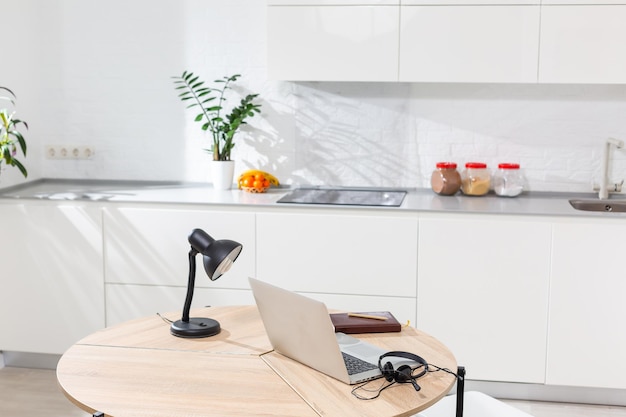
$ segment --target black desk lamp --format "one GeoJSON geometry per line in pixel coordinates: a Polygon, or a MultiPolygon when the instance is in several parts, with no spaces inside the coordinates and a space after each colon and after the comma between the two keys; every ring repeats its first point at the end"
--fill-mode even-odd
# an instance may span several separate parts
{"type": "Polygon", "coordinates": [[[199,338],[217,335],[221,329],[218,321],[208,318],[190,318],[189,316],[195,285],[196,263],[195,256],[199,253],[203,255],[203,262],[206,273],[213,282],[228,271],[242,250],[242,244],[229,240],[216,240],[200,229],[194,229],[188,238],[191,248],[189,255],[189,273],[187,293],[181,320],[174,321],[171,326],[171,333],[176,336],[191,338],[199,338]]]}

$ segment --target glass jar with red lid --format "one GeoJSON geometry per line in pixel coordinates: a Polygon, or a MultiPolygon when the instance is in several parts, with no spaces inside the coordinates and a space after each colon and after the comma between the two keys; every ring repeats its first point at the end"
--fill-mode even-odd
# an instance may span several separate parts
{"type": "Polygon", "coordinates": [[[493,183],[494,187],[494,191],[498,196],[513,197],[520,195],[523,191],[525,180],[524,176],[520,169],[520,165],[516,163],[501,163],[498,165],[498,169],[494,174],[493,183]]]}
{"type": "Polygon", "coordinates": [[[480,196],[487,194],[490,188],[490,174],[486,163],[478,162],[467,162],[462,174],[461,190],[465,195],[480,196]]]}
{"type": "Polygon", "coordinates": [[[431,176],[431,187],[434,192],[440,195],[444,195],[448,196],[456,194],[459,190],[461,186],[461,178],[460,174],[457,170],[457,164],[453,162],[436,162],[436,167],[431,176]]]}

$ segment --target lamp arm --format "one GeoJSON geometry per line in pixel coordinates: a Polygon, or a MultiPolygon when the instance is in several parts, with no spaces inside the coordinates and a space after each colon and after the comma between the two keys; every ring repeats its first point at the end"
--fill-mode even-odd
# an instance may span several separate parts
{"type": "Polygon", "coordinates": [[[196,261],[195,257],[199,252],[192,247],[189,253],[189,272],[187,293],[183,310],[182,321],[185,322],[189,322],[189,317],[194,291],[195,284],[196,266],[196,261]]]}

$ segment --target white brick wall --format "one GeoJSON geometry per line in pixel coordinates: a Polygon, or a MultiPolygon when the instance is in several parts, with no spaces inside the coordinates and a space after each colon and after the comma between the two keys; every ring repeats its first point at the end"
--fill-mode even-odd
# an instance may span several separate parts
{"type": "MultiPolygon", "coordinates": [[[[3,64],[0,68],[0,83],[17,91],[21,117],[32,125],[27,135],[31,147],[27,163],[32,177],[203,181],[208,178],[207,156],[201,151],[208,143],[190,114],[177,99],[170,78],[188,68],[210,80],[237,72],[243,74],[238,91],[262,93],[263,117],[253,119],[239,138],[234,154],[238,171],[255,165],[273,171],[287,184],[426,187],[435,162],[450,159],[461,164],[470,160],[484,161],[494,168],[498,162],[520,162],[534,191],[589,191],[599,171],[602,142],[610,136],[626,140],[626,86],[357,83],[295,83],[266,81],[264,0],[109,0],[47,0],[42,8],[40,0],[0,1],[15,20],[0,32],[18,37],[9,53],[25,65],[3,64]],[[42,158],[45,144],[90,144],[97,150],[92,161],[61,161],[42,158]]],[[[626,178],[626,150],[616,151],[611,168],[614,181],[626,178]]],[[[0,174],[1,187],[21,182],[20,177],[7,169],[0,174]]]]}

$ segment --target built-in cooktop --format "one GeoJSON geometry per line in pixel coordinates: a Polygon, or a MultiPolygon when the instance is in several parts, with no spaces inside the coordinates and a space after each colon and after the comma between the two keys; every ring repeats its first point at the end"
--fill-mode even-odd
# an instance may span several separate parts
{"type": "Polygon", "coordinates": [[[278,200],[277,203],[313,204],[334,205],[376,206],[400,207],[407,192],[403,190],[383,190],[361,189],[332,189],[310,188],[298,188],[278,200]]]}

